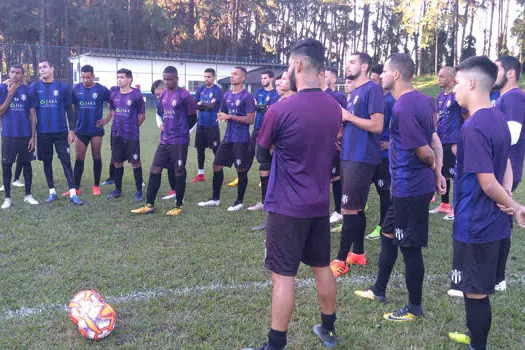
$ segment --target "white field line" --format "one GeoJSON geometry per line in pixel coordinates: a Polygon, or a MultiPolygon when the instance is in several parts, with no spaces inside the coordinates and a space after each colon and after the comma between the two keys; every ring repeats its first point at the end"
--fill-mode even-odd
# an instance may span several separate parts
{"type": "MultiPolygon", "coordinates": [[[[142,302],[159,298],[195,295],[201,292],[227,292],[233,290],[252,290],[256,291],[271,288],[271,281],[266,281],[262,282],[252,282],[232,284],[226,284],[216,283],[208,285],[172,289],[164,288],[133,292],[125,295],[117,296],[111,296],[103,298],[109,303],[114,305],[137,302],[142,302]]],[[[0,321],[14,319],[18,320],[37,315],[54,313],[60,311],[67,312],[67,304],[48,304],[32,307],[24,307],[14,310],[0,309],[0,321]]],[[[375,276],[352,276],[342,277],[337,280],[339,284],[345,285],[349,284],[356,285],[354,284],[364,285],[371,284],[375,281],[375,276]]],[[[315,286],[315,278],[308,278],[306,279],[296,279],[296,288],[315,286]]],[[[403,285],[404,280],[404,276],[400,274],[394,274],[390,281],[391,287],[396,288],[396,286],[403,285]]],[[[507,284],[525,283],[525,275],[513,275],[507,277],[507,284]]],[[[436,275],[426,275],[424,279],[431,281],[446,277],[443,275],[434,274],[436,275]]]]}

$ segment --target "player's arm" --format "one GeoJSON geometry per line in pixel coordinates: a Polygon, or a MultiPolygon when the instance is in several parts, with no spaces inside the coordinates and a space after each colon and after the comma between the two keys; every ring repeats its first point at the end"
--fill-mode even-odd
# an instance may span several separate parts
{"type": "Polygon", "coordinates": [[[29,142],[28,146],[28,150],[29,152],[33,152],[35,148],[36,125],[37,123],[36,112],[37,111],[33,108],[30,109],[30,113],[31,127],[32,135],[29,142]]]}
{"type": "Polygon", "coordinates": [[[435,131],[432,135],[431,143],[431,147],[434,154],[434,173],[436,180],[436,189],[439,194],[445,194],[446,190],[446,180],[442,174],[443,160],[443,151],[441,142],[436,132],[435,131]]]}
{"type": "Polygon", "coordinates": [[[139,113],[138,116],[138,126],[140,127],[143,123],[145,120],[145,113],[139,113]]]}
{"type": "Polygon", "coordinates": [[[195,102],[193,98],[192,98],[190,94],[186,99],[186,111],[187,117],[188,129],[190,130],[194,127],[197,122],[197,107],[195,102]]]}
{"type": "Polygon", "coordinates": [[[218,119],[221,120],[230,120],[235,121],[241,123],[250,125],[254,123],[255,115],[255,113],[251,112],[253,113],[247,113],[246,116],[239,116],[231,115],[224,113],[218,113],[218,119]]]}
{"type": "Polygon", "coordinates": [[[351,123],[362,129],[375,134],[381,134],[383,130],[384,117],[384,113],[374,113],[370,115],[370,119],[366,119],[358,117],[353,114],[342,108],[343,117],[343,121],[351,123]]]}
{"type": "Polygon", "coordinates": [[[0,105],[0,118],[3,117],[9,107],[10,103],[16,92],[16,91],[20,85],[20,83],[16,84],[9,82],[10,85],[8,85],[7,94],[5,101],[0,105]]]}
{"type": "Polygon", "coordinates": [[[146,117],[145,110],[145,104],[144,100],[142,96],[139,91],[138,104],[139,102],[138,110],[139,108],[138,119],[138,126],[140,127],[143,123],[144,122],[146,117]]]}
{"type": "Polygon", "coordinates": [[[419,160],[426,164],[428,166],[433,169],[435,168],[435,157],[436,159],[434,152],[430,146],[429,145],[425,145],[420,147],[416,148],[416,154],[419,160]]]}
{"type": "Polygon", "coordinates": [[[513,177],[512,165],[510,159],[507,160],[507,165],[505,173],[503,179],[502,184],[505,189],[509,195],[510,196],[512,197],[513,177]]]}
{"type": "Polygon", "coordinates": [[[500,208],[504,208],[508,209],[507,211],[503,210],[508,214],[512,214],[520,207],[519,203],[515,202],[512,198],[507,192],[505,188],[499,183],[493,173],[477,173],[476,176],[481,188],[485,194],[500,206],[500,208]]]}
{"type": "Polygon", "coordinates": [[[96,127],[102,128],[111,121],[115,114],[115,110],[110,107],[107,117],[99,120],[95,122],[96,127]]]}

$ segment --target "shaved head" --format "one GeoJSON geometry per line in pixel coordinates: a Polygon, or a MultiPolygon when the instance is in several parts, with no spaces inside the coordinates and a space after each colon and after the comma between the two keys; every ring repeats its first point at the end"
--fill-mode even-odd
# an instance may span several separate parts
{"type": "Polygon", "coordinates": [[[455,68],[448,66],[444,66],[446,67],[441,68],[438,74],[438,86],[442,88],[450,90],[454,87],[455,83],[455,77],[456,73],[455,68]]]}

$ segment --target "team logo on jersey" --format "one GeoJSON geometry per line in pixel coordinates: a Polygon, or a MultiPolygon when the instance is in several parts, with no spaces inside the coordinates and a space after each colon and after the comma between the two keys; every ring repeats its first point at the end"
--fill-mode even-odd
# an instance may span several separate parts
{"type": "Polygon", "coordinates": [[[453,269],[451,273],[451,279],[454,284],[458,284],[461,282],[462,278],[462,271],[456,270],[458,269],[453,269]]]}
{"type": "Polygon", "coordinates": [[[131,100],[127,100],[127,106],[131,106],[132,102],[131,100]]]}
{"type": "Polygon", "coordinates": [[[138,160],[139,157],[138,154],[133,154],[132,158],[135,160],[138,160]]]}
{"type": "Polygon", "coordinates": [[[404,233],[403,229],[399,228],[395,228],[395,236],[397,240],[402,240],[404,237],[404,233]]]}
{"type": "Polygon", "coordinates": [[[341,199],[342,204],[344,204],[348,203],[349,198],[348,195],[344,194],[341,199]]]}
{"type": "Polygon", "coordinates": [[[26,101],[27,97],[25,94],[22,94],[21,97],[22,101],[26,101]]]}
{"type": "Polygon", "coordinates": [[[175,98],[172,102],[172,107],[175,107],[177,105],[177,101],[175,98]]]}
{"type": "Polygon", "coordinates": [[[235,103],[236,106],[239,106],[241,102],[240,100],[237,100],[235,103]]]}
{"type": "Polygon", "coordinates": [[[92,94],[93,99],[95,99],[99,96],[98,95],[96,92],[92,94]]]}
{"type": "Polygon", "coordinates": [[[54,90],[53,93],[53,94],[56,98],[59,94],[58,90],[54,90]]]}
{"type": "Polygon", "coordinates": [[[211,91],[209,94],[209,98],[212,98],[213,97],[213,93],[211,91]]]}

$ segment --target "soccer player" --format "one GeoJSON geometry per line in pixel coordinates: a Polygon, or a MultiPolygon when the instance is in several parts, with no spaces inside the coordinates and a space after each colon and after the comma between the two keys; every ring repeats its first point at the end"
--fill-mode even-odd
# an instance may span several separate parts
{"type": "Polygon", "coordinates": [[[453,250],[452,279],[464,293],[466,320],[468,334],[456,333],[449,333],[449,337],[454,340],[469,343],[469,349],[483,350],[487,348],[487,340],[491,325],[492,316],[489,295],[494,293],[497,280],[498,266],[495,262],[503,258],[502,254],[511,234],[511,221],[508,215],[513,215],[520,226],[525,227],[525,207],[514,201],[510,195],[513,184],[512,160],[508,160],[512,153],[511,142],[514,136],[507,124],[508,117],[492,106],[489,95],[494,82],[498,76],[498,67],[485,56],[467,58],[456,67],[456,85],[454,89],[457,101],[462,107],[467,108],[470,116],[462,126],[457,146],[457,170],[454,182],[454,198],[456,206],[456,213],[453,228],[453,250]]]}
{"type": "Polygon", "coordinates": [[[295,94],[297,90],[292,90],[290,86],[290,82],[287,71],[286,71],[281,74],[280,79],[278,79],[276,85],[276,89],[280,97],[280,101],[295,94]]]}
{"type": "Polygon", "coordinates": [[[447,182],[447,188],[446,193],[442,196],[441,204],[437,207],[431,210],[430,213],[441,213],[445,214],[444,220],[454,220],[454,212],[449,200],[450,186],[450,180],[454,175],[454,169],[456,161],[455,157],[462,119],[461,112],[461,108],[458,104],[452,91],[455,85],[455,71],[453,67],[443,67],[438,74],[438,84],[443,90],[436,96],[437,114],[437,133],[442,143],[443,151],[443,166],[442,173],[447,182]]]}
{"type": "Polygon", "coordinates": [[[319,78],[324,59],[324,49],[319,41],[312,38],[296,43],[291,52],[288,71],[291,87],[297,86],[298,93],[270,107],[266,115],[257,141],[260,148],[259,158],[270,159],[270,149],[274,147],[273,160],[265,206],[269,213],[266,237],[266,254],[265,265],[272,273],[273,288],[271,314],[271,328],[268,334],[268,343],[258,349],[283,349],[287,342],[287,330],[294,306],[295,294],[295,278],[301,261],[310,266],[315,276],[322,323],[313,326],[313,333],[327,346],[332,347],[338,343],[334,325],[336,318],[336,283],[330,269],[329,176],[332,159],[325,154],[331,154],[341,122],[341,107],[334,99],[320,89],[319,78]],[[316,142],[304,142],[304,140],[316,140],[316,142]]]}
{"type": "MultiPolygon", "coordinates": [[[[91,193],[95,196],[100,196],[100,180],[102,168],[101,153],[101,148],[104,132],[103,126],[100,126],[100,121],[103,117],[103,110],[104,104],[109,102],[110,97],[109,90],[104,86],[95,82],[94,68],[90,65],[86,65],[81,68],[81,74],[82,82],[73,86],[72,93],[72,108],[77,122],[75,131],[76,135],[75,149],[76,151],[76,159],[74,169],[75,188],[77,194],[80,194],[80,184],[84,169],[84,162],[86,155],[87,146],[91,141],[91,148],[93,163],[94,182],[91,193]]],[[[69,195],[69,192],[65,192],[63,196],[69,195]]]]}
{"type": "Polygon", "coordinates": [[[186,183],[186,171],[185,166],[187,158],[189,139],[190,141],[189,131],[196,122],[196,104],[190,93],[185,89],[178,86],[178,72],[176,68],[172,66],[167,66],[163,72],[163,78],[166,89],[162,93],[158,102],[158,114],[163,120],[161,137],[159,145],[156,151],[150,172],[150,179],[148,183],[147,198],[146,206],[130,211],[136,214],[145,214],[153,212],[155,199],[161,184],[161,175],[163,168],[173,169],[175,172],[176,202],[176,207],[166,213],[166,215],[178,216],[181,212],[184,198],[186,183]]]}
{"type": "Polygon", "coordinates": [[[372,66],[372,60],[368,54],[359,52],[351,55],[346,70],[347,78],[354,81],[355,88],[351,94],[347,110],[343,111],[343,133],[341,141],[341,159],[342,205],[343,223],[340,242],[340,247],[336,259],[332,261],[331,267],[335,277],[348,273],[348,264],[366,265],[366,261],[364,249],[364,240],[366,225],[365,207],[376,166],[381,163],[380,148],[380,135],[383,129],[384,109],[383,92],[380,86],[370,80],[368,75],[372,66]]]}
{"type": "Polygon", "coordinates": [[[213,189],[212,198],[207,201],[199,202],[199,206],[220,206],[220,193],[224,177],[223,170],[224,166],[231,167],[234,163],[237,170],[239,181],[237,192],[237,199],[228,209],[228,211],[238,211],[244,207],[243,201],[246,188],[248,183],[247,168],[249,160],[248,155],[249,139],[250,141],[249,126],[254,123],[255,109],[254,98],[248,91],[244,90],[243,86],[247,73],[245,67],[234,67],[231,73],[230,81],[232,86],[232,90],[225,92],[221,110],[218,114],[218,121],[227,121],[227,126],[223,140],[220,145],[215,156],[213,167],[213,189]]]}
{"type": "MultiPolygon", "coordinates": [[[[504,114],[511,134],[511,139],[510,160],[512,165],[513,177],[512,191],[513,193],[521,181],[522,177],[525,154],[525,130],[523,127],[525,120],[525,93],[518,86],[521,69],[521,65],[515,57],[509,56],[501,56],[496,62],[498,69],[498,77],[495,84],[495,88],[499,89],[500,95],[495,104],[496,108],[504,114]]],[[[502,259],[498,261],[498,270],[496,291],[502,291],[506,290],[505,272],[507,259],[510,249],[510,238],[504,241],[502,259]]]]}
{"type": "Polygon", "coordinates": [[[115,189],[108,195],[108,199],[118,198],[122,196],[122,181],[124,172],[123,163],[126,160],[132,164],[136,188],[135,201],[138,202],[142,201],[142,186],[143,180],[140,156],[140,137],[139,128],[145,120],[145,104],[142,96],[139,90],[131,87],[133,79],[132,71],[122,68],[117,73],[117,87],[112,87],[110,91],[110,112],[108,116],[100,121],[100,126],[104,126],[114,118],[111,129],[111,145],[112,157],[115,163],[115,189]]]}
{"type": "Polygon", "coordinates": [[[223,94],[221,88],[215,84],[216,74],[214,68],[207,68],[204,72],[204,76],[205,84],[196,90],[195,99],[197,103],[198,117],[196,134],[195,139],[195,148],[197,149],[198,167],[198,175],[190,181],[193,183],[205,181],[204,173],[205,153],[206,148],[210,148],[215,156],[220,143],[220,131],[217,119],[217,115],[221,107],[223,94]]]}
{"type": "Polygon", "coordinates": [[[32,176],[32,168],[31,163],[35,147],[36,125],[36,114],[30,109],[35,108],[36,102],[31,94],[27,85],[23,84],[24,68],[20,65],[13,65],[10,69],[8,82],[0,85],[0,116],[2,128],[2,163],[3,179],[5,194],[5,200],[1,207],[3,209],[11,208],[12,202],[10,192],[11,188],[12,166],[16,158],[21,163],[24,171],[25,187],[25,193],[24,202],[34,205],[38,204],[31,194],[32,176]]]}
{"type": "Polygon", "coordinates": [[[378,264],[378,274],[375,284],[368,290],[355,291],[356,295],[364,298],[381,301],[386,299],[385,291],[398,254],[398,246],[403,255],[405,266],[405,280],[408,293],[408,303],[400,309],[384,315],[385,319],[391,321],[412,321],[423,315],[422,300],[422,293],[424,274],[424,265],[421,247],[426,247],[428,242],[429,204],[436,188],[440,194],[444,193],[446,182],[441,173],[442,159],[442,148],[438,137],[434,130],[435,105],[432,98],[414,89],[411,81],[416,67],[409,55],[396,53],[389,57],[385,64],[382,76],[383,88],[389,90],[396,100],[392,113],[390,124],[390,141],[389,145],[392,188],[392,204],[386,215],[381,234],[381,248],[378,264]]]}
{"type": "Polygon", "coordinates": [[[70,144],[75,141],[75,132],[76,122],[72,111],[71,102],[71,92],[70,88],[66,83],[54,79],[54,66],[45,58],[40,60],[38,65],[40,80],[32,84],[30,88],[32,96],[36,101],[36,107],[30,108],[36,113],[37,121],[37,149],[38,157],[43,163],[44,171],[49,190],[49,198],[45,201],[49,203],[57,200],[56,191],[54,187],[54,183],[52,163],[53,157],[53,146],[54,146],[62,165],[69,189],[70,202],[79,205],[83,204],[76,194],[73,172],[70,156],[70,144]]]}
{"type": "MultiPolygon", "coordinates": [[[[391,184],[391,179],[389,167],[389,152],[390,126],[390,121],[393,107],[395,102],[394,98],[390,92],[383,89],[384,97],[384,104],[385,108],[384,113],[384,117],[383,130],[381,134],[380,148],[381,152],[381,161],[379,165],[377,165],[374,172],[373,181],[380,199],[380,216],[379,223],[373,231],[364,238],[369,240],[375,240],[380,238],[381,227],[382,227],[386,213],[391,204],[391,194],[390,190],[391,184]]],[[[380,64],[375,64],[371,70],[371,80],[380,86],[382,85],[381,75],[383,71],[383,66],[380,64]]]]}
{"type": "MultiPolygon", "coordinates": [[[[275,88],[273,87],[274,75],[272,71],[265,71],[261,73],[261,81],[262,87],[255,92],[255,107],[256,113],[253,130],[250,138],[249,155],[248,172],[251,167],[256,153],[256,140],[263,122],[266,111],[271,105],[279,101],[280,97],[275,88]]],[[[262,210],[264,205],[264,200],[268,184],[268,180],[271,163],[265,162],[259,165],[259,173],[261,185],[261,201],[256,203],[255,205],[247,208],[248,210],[253,211],[262,210]]]]}

